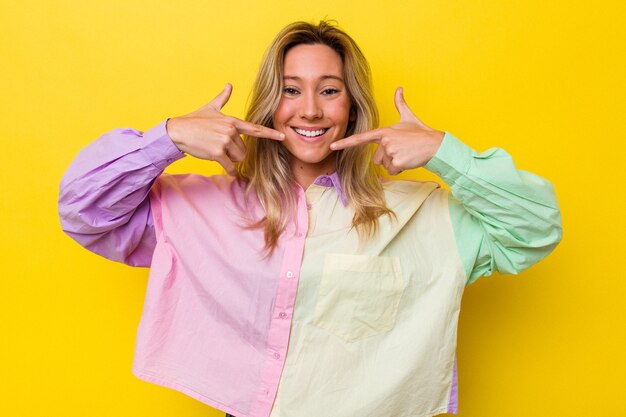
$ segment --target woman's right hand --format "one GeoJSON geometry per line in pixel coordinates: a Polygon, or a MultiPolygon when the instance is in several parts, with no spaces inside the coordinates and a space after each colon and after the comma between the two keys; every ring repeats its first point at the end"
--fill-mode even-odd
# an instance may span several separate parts
{"type": "Polygon", "coordinates": [[[221,109],[229,100],[232,90],[232,84],[226,84],[224,90],[212,101],[199,109],[189,114],[169,119],[166,128],[169,135],[180,151],[201,159],[216,161],[231,175],[235,174],[234,162],[242,161],[246,153],[245,145],[240,135],[245,134],[259,138],[264,138],[282,141],[284,138],[284,134],[273,129],[252,123],[221,113],[221,109]]]}

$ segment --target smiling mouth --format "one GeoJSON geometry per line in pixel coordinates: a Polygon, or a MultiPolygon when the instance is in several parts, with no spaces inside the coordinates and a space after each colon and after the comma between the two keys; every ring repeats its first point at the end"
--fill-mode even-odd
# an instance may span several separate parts
{"type": "Polygon", "coordinates": [[[323,135],[329,129],[327,128],[323,128],[315,130],[309,130],[297,128],[293,128],[295,131],[297,133],[308,138],[315,138],[323,135]]]}

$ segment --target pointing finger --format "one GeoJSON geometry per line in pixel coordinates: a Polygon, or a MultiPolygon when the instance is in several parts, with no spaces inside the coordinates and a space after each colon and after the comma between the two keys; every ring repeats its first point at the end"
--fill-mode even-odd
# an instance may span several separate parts
{"type": "Polygon", "coordinates": [[[382,129],[376,129],[374,130],[365,132],[353,135],[349,137],[334,142],[329,146],[333,150],[338,150],[346,148],[363,144],[372,143],[378,143],[382,137],[382,129]]]}
{"type": "Polygon", "coordinates": [[[207,105],[215,110],[220,111],[221,109],[228,101],[232,92],[232,85],[228,82],[222,91],[222,92],[207,105]]]}
{"type": "Polygon", "coordinates": [[[260,125],[259,125],[242,120],[238,119],[234,119],[234,124],[238,131],[241,133],[260,138],[264,138],[282,141],[285,137],[284,134],[276,130],[260,125]]]}

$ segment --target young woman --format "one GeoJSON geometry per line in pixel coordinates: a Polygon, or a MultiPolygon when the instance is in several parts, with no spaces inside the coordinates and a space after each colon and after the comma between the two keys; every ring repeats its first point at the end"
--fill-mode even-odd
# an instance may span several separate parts
{"type": "Polygon", "coordinates": [[[457,322],[464,286],[495,271],[516,273],[540,260],[556,246],[561,236],[560,215],[551,184],[535,175],[517,170],[508,154],[496,148],[479,155],[450,134],[429,128],[414,115],[398,88],[394,99],[401,119],[396,125],[376,129],[378,121],[367,62],[356,44],[347,34],[325,21],[318,25],[296,22],[279,32],[263,59],[245,121],[221,113],[232,91],[229,84],[211,103],[188,115],[170,118],[144,133],[131,129],[118,129],[107,133],[80,153],[62,180],[59,207],[64,231],[85,247],[108,258],[151,269],[143,314],[139,325],[133,373],[145,380],[175,389],[237,417],[319,416],[350,417],[430,416],[458,410],[455,354],[457,322]],[[163,168],[185,155],[219,162],[229,175],[162,175],[163,168]],[[439,175],[452,189],[452,195],[432,182],[382,181],[373,164],[383,165],[391,175],[423,166],[439,175]],[[378,144],[372,156],[370,144],[378,144]]]}

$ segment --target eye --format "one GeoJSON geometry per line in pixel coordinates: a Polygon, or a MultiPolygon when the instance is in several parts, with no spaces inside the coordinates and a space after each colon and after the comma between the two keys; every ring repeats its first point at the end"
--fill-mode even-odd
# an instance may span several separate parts
{"type": "Polygon", "coordinates": [[[292,87],[284,87],[282,91],[283,91],[283,94],[292,96],[298,94],[298,90],[296,88],[292,87]]]}
{"type": "Polygon", "coordinates": [[[322,95],[333,95],[339,93],[339,90],[335,88],[327,88],[322,91],[322,95]]]}

